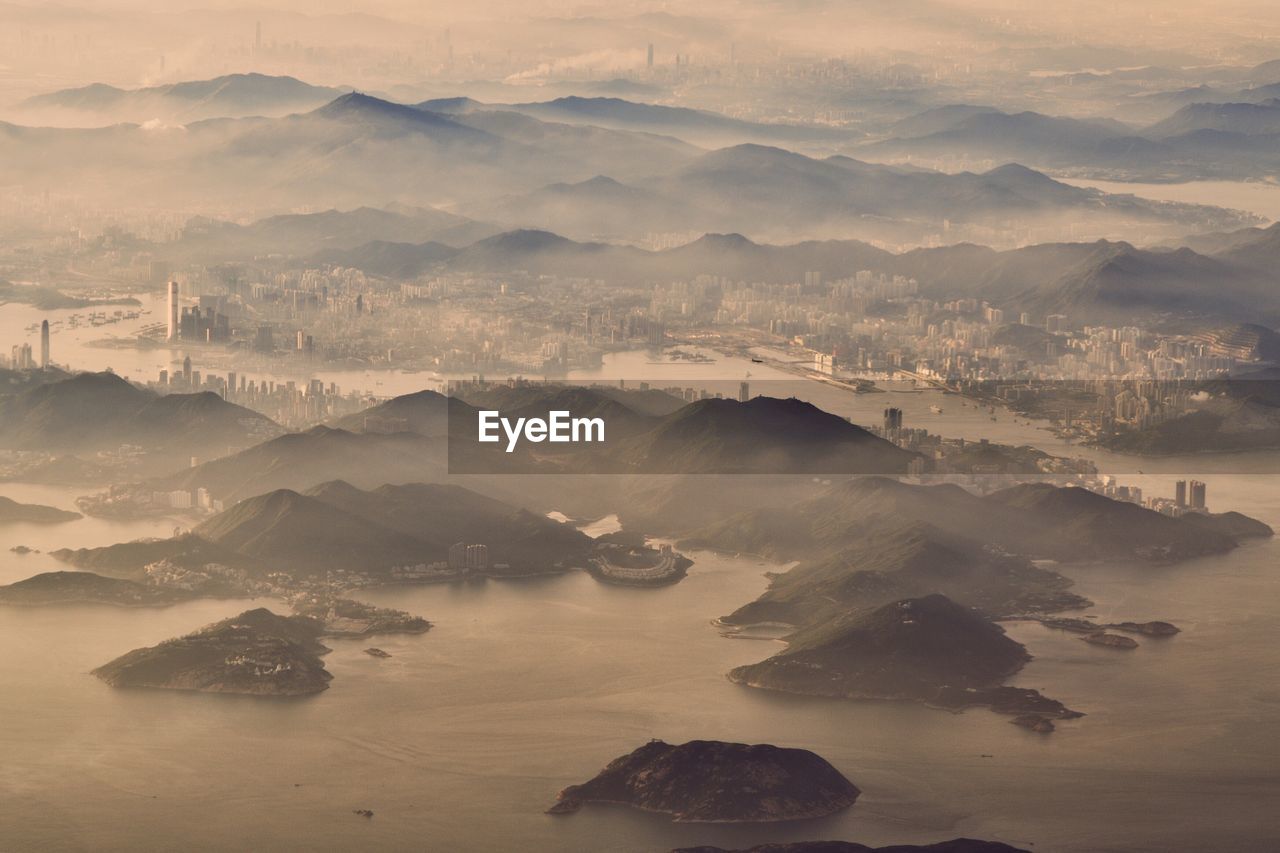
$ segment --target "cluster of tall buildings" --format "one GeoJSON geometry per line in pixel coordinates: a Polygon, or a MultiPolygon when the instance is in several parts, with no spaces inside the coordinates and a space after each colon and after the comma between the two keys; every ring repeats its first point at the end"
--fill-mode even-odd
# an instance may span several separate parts
{"type": "Polygon", "coordinates": [[[1207,488],[1205,482],[1194,480],[1189,481],[1183,480],[1178,480],[1175,485],[1175,505],[1180,508],[1185,508],[1194,510],[1203,511],[1207,509],[1206,496],[1207,488]]]}
{"type": "Polygon", "coordinates": [[[451,546],[448,551],[448,565],[451,570],[479,571],[487,569],[489,564],[488,549],[486,544],[468,544],[461,541],[451,546]]]}
{"type": "Polygon", "coordinates": [[[44,320],[41,324],[38,363],[32,345],[28,343],[16,344],[11,347],[9,358],[6,367],[15,370],[47,369],[51,364],[50,326],[48,320],[44,320]]]}

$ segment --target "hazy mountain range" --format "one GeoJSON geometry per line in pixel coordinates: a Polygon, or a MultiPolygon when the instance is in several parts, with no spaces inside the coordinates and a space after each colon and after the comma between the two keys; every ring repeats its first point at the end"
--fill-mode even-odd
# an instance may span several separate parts
{"type": "Polygon", "coordinates": [[[1261,178],[1273,173],[1280,164],[1280,104],[1273,86],[1263,90],[1250,90],[1249,100],[1238,102],[1187,102],[1162,119],[1144,127],[1127,126],[1111,120],[1085,120],[1052,116],[1030,111],[1011,113],[994,108],[957,105],[930,110],[892,125],[885,137],[855,150],[857,155],[879,160],[970,165],[1016,161],[1038,169],[1084,171],[1099,177],[1158,181],[1218,178],[1229,179],[1261,178]]]}
{"type": "Polygon", "coordinates": [[[213,393],[157,395],[110,373],[85,373],[32,388],[0,399],[0,447],[15,450],[36,450],[69,453],[116,452],[123,444],[133,447],[153,466],[172,465],[175,460],[247,447],[281,431],[279,426],[261,414],[230,403],[213,393]]]}
{"type": "MultiPolygon", "coordinates": [[[[219,117],[176,125],[124,124],[93,128],[39,128],[0,123],[0,178],[11,184],[110,197],[120,192],[175,206],[244,211],[399,204],[418,209],[440,207],[504,227],[538,227],[581,237],[638,239],[652,233],[733,231],[776,239],[852,236],[907,243],[957,227],[993,229],[1050,227],[1087,216],[1093,228],[1178,234],[1253,224],[1246,216],[1204,206],[1155,203],[1068,186],[1016,165],[957,175],[867,163],[841,155],[809,156],[753,141],[808,134],[809,130],[747,123],[708,113],[611,99],[565,99],[547,104],[491,108],[457,99],[411,106],[350,92],[312,110],[278,117],[219,117]],[[686,140],[707,141],[704,133],[666,134],[713,126],[726,147],[708,150],[686,140]]],[[[1044,146],[1096,142],[1117,131],[1111,125],[1038,117],[1029,136],[1013,127],[1031,119],[981,111],[931,135],[977,132],[967,122],[1011,124],[979,131],[1013,147],[999,161],[1043,162],[1044,146]],[[1018,157],[1015,141],[1023,138],[1040,154],[1018,157]]],[[[428,238],[459,242],[441,218],[428,238]]],[[[403,233],[392,229],[378,239],[401,241],[403,233]]],[[[871,148],[877,158],[894,152],[871,148]]]]}
{"type": "Polygon", "coordinates": [[[1014,314],[1026,311],[1039,320],[1048,314],[1063,313],[1077,320],[1130,322],[1153,317],[1191,318],[1194,322],[1239,322],[1280,323],[1280,298],[1267,267],[1280,259],[1280,230],[1271,227],[1199,240],[1204,253],[1188,249],[1140,248],[1126,242],[1055,243],[1002,251],[970,244],[918,249],[896,254],[857,240],[810,241],[785,245],[756,243],[738,234],[709,234],[680,247],[659,251],[598,242],[581,243],[549,232],[528,230],[498,234],[459,249],[434,242],[417,245],[380,242],[317,254],[315,261],[358,268],[374,275],[406,279],[436,270],[500,273],[522,270],[538,274],[593,277],[606,270],[618,281],[688,280],[704,273],[744,282],[796,282],[805,271],[820,271],[827,280],[845,278],[860,270],[917,278],[922,293],[939,299],[965,296],[986,299],[1014,314]]]}
{"type": "Polygon", "coordinates": [[[190,81],[132,89],[124,89],[100,83],[52,92],[27,98],[17,105],[17,113],[24,121],[59,125],[96,126],[130,122],[141,124],[147,122],[184,123],[208,118],[279,115],[315,108],[350,90],[309,84],[292,77],[244,73],[226,75],[206,80],[190,81]]]}

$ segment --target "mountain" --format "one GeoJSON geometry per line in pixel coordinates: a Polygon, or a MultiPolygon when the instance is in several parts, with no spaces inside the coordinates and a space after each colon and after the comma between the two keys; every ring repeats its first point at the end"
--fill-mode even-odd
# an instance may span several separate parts
{"type": "Polygon", "coordinates": [[[448,471],[444,440],[407,433],[355,433],[320,425],[305,432],[286,434],[220,459],[216,459],[144,485],[166,490],[207,488],[214,497],[226,501],[233,501],[279,489],[289,489],[301,492],[335,478],[363,486],[373,487],[386,483],[436,481],[448,471]]]}
{"type": "Polygon", "coordinates": [[[756,145],[741,145],[706,153],[679,170],[645,186],[704,213],[697,217],[699,230],[736,231],[776,239],[799,234],[814,237],[835,237],[855,234],[886,239],[905,238],[907,223],[927,221],[937,234],[945,220],[952,224],[1051,223],[1067,215],[1086,215],[1124,229],[1135,221],[1182,225],[1210,221],[1248,223],[1236,215],[1192,205],[1181,208],[1065,185],[1023,166],[1009,164],[981,173],[963,172],[954,174],[865,162],[841,156],[816,159],[782,149],[756,145]]]}
{"type": "Polygon", "coordinates": [[[381,240],[374,240],[349,249],[331,249],[316,253],[312,259],[319,264],[341,267],[352,267],[373,275],[397,279],[413,279],[430,272],[458,254],[458,249],[435,241],[420,243],[392,242],[381,240]]]}
{"type": "Polygon", "coordinates": [[[340,480],[322,484],[305,494],[281,489],[246,499],[195,527],[193,536],[265,570],[285,571],[297,577],[339,571],[384,575],[393,568],[445,562],[450,546],[458,542],[487,546],[489,565],[477,571],[509,575],[545,573],[585,564],[592,540],[571,527],[455,485],[422,484],[384,485],[367,492],[340,480]]]}
{"type": "Polygon", "coordinates": [[[95,669],[92,673],[113,687],[155,688],[264,696],[304,696],[324,691],[332,678],[319,658],[329,650],[318,641],[324,626],[317,620],[302,616],[282,617],[260,607],[206,627],[198,631],[148,648],[138,648],[95,669]]]}
{"type": "Polygon", "coordinates": [[[410,432],[429,437],[443,437],[448,435],[450,410],[454,410],[456,415],[464,416],[470,409],[462,404],[464,411],[460,411],[460,401],[431,390],[425,390],[405,395],[401,395],[356,413],[340,418],[331,425],[335,428],[353,433],[366,433],[410,432]]]}
{"type": "Polygon", "coordinates": [[[20,115],[40,121],[67,124],[88,122],[94,124],[139,123],[155,120],[181,123],[216,117],[271,116],[315,108],[341,95],[342,89],[310,85],[292,77],[245,73],[226,75],[207,80],[191,81],[133,89],[123,89],[99,83],[77,88],[59,90],[26,99],[17,106],[20,115]]]}
{"type": "Polygon", "coordinates": [[[242,501],[199,525],[193,532],[199,537],[265,565],[296,575],[311,576],[335,570],[372,572],[385,571],[394,566],[415,565],[426,560],[425,549],[419,540],[363,517],[359,518],[320,500],[282,489],[242,501]]]}
{"type": "MultiPolygon", "coordinates": [[[[1142,428],[1115,432],[1100,437],[1099,444],[1115,451],[1151,456],[1272,450],[1280,448],[1280,384],[1275,377],[1264,374],[1258,377],[1246,377],[1207,383],[1190,411],[1142,428]]],[[[1225,339],[1248,351],[1262,350],[1274,355],[1280,345],[1277,334],[1265,329],[1258,331],[1245,328],[1225,339]]]]}
{"type": "Polygon", "coordinates": [[[0,525],[21,523],[30,524],[52,524],[68,522],[82,517],[79,513],[62,510],[54,507],[34,504],[26,504],[15,501],[8,497],[0,496],[0,525]]]}
{"type": "Polygon", "coordinates": [[[979,497],[956,485],[915,485],[883,477],[863,477],[836,483],[824,495],[783,510],[741,514],[690,535],[690,540],[709,547],[755,552],[786,559],[834,556],[846,547],[855,546],[876,524],[927,524],[948,536],[995,544],[1005,551],[1030,557],[1063,560],[1140,560],[1163,562],[1224,553],[1238,546],[1236,538],[1209,519],[1208,529],[1131,503],[1115,500],[1078,487],[1061,487],[1046,483],[1020,484],[979,497]]]}
{"type": "Polygon", "coordinates": [[[163,561],[191,571],[213,563],[239,570],[253,568],[251,563],[229,549],[218,546],[198,536],[184,534],[168,539],[143,539],[106,546],[74,549],[64,548],[50,553],[51,557],[82,570],[140,582],[145,579],[144,568],[150,564],[163,561]]]}
{"type": "Polygon", "coordinates": [[[443,560],[449,547],[457,542],[487,545],[490,564],[506,563],[514,573],[545,571],[562,564],[584,561],[591,546],[590,538],[571,527],[456,485],[428,484],[383,485],[371,491],[362,491],[340,481],[323,484],[308,492],[316,500],[404,536],[412,537],[421,556],[417,562],[443,560]]]}
{"type": "MultiPolygon", "coordinates": [[[[1276,134],[1267,99],[1258,104],[1189,104],[1162,121],[1139,131],[1113,121],[1072,119],[1027,112],[1012,114],[979,110],[958,112],[931,119],[927,115],[892,138],[872,141],[854,150],[861,156],[880,161],[979,166],[1014,161],[1039,169],[1084,172],[1105,179],[1142,181],[1261,178],[1274,172],[1280,157],[1275,144],[1276,134]]],[[[1145,117],[1155,105],[1138,100],[1135,111],[1145,117]]]]}
{"type": "Polygon", "coordinates": [[[1080,715],[1032,690],[1004,687],[1002,683],[1032,658],[1023,646],[1008,637],[999,625],[942,595],[933,594],[890,602],[877,608],[853,612],[796,632],[787,638],[787,649],[760,663],[738,667],[730,673],[730,680],[750,686],[789,693],[850,698],[913,700],[946,707],[989,705],[998,711],[1066,719],[1080,715]]]}
{"type": "Polygon", "coordinates": [[[851,806],[861,791],[821,757],[807,750],[714,741],[691,741],[677,746],[653,740],[629,754],[611,761],[593,780],[563,789],[549,813],[564,814],[576,811],[585,803],[597,802],[623,804],[646,811],[671,815],[674,820],[684,822],[757,822],[811,819],[837,813],[851,806]]]}
{"type": "Polygon", "coordinates": [[[934,111],[933,117],[942,121],[922,120],[905,124],[906,134],[868,145],[868,150],[879,155],[930,157],[948,157],[955,159],[1013,161],[1035,165],[1050,165],[1073,161],[1082,152],[1094,151],[1104,143],[1126,135],[1113,124],[1052,116],[1029,111],[1012,114],[991,110],[969,110],[953,108],[951,114],[934,111]]]}
{"type": "Polygon", "coordinates": [[[932,108],[897,121],[890,125],[888,132],[891,138],[906,139],[922,137],[950,130],[976,116],[999,115],[1004,112],[994,107],[964,104],[952,104],[932,108]]]}
{"type": "Polygon", "coordinates": [[[1099,241],[1095,243],[1043,244],[1001,252],[965,246],[915,250],[901,255],[893,267],[902,274],[918,278],[922,291],[932,294],[963,294],[988,299],[1010,311],[1027,311],[1038,317],[1057,312],[1089,322],[1127,322],[1170,313],[1189,316],[1201,322],[1208,318],[1241,320],[1280,315],[1280,301],[1262,276],[1237,264],[1184,249],[1165,251],[1141,250],[1125,242],[1099,241]],[[1211,296],[1202,285],[1208,279],[1217,283],[1211,296]]]}
{"type": "Polygon", "coordinates": [[[431,243],[420,246],[367,244],[354,250],[327,254],[324,260],[339,266],[355,267],[373,275],[407,276],[438,266],[460,272],[506,272],[524,270],[535,273],[596,277],[602,269],[609,269],[613,280],[636,281],[673,277],[693,277],[705,273],[740,280],[780,282],[794,281],[798,270],[816,270],[837,278],[859,269],[885,269],[892,266],[895,255],[860,241],[814,241],[784,246],[757,244],[738,234],[708,234],[677,248],[653,252],[632,247],[596,242],[577,242],[546,231],[524,229],[493,236],[460,250],[450,250],[431,243]]]}
{"type": "Polygon", "coordinates": [[[900,449],[859,427],[800,400],[756,397],[745,403],[722,398],[695,401],[658,420],[652,427],[617,443],[600,462],[612,471],[655,474],[834,473],[903,473],[914,454],[900,449]]]}
{"type": "Polygon", "coordinates": [[[84,373],[0,399],[0,448],[68,452],[113,451],[125,444],[137,445],[158,465],[170,462],[176,457],[205,455],[247,445],[279,432],[279,427],[263,415],[227,402],[213,393],[158,395],[108,373],[84,373]]]}
{"type": "Polygon", "coordinates": [[[433,209],[417,208],[404,212],[361,207],[349,211],[330,210],[316,213],[276,215],[245,225],[197,217],[186,224],[177,240],[155,246],[155,254],[173,261],[205,260],[217,262],[271,255],[302,257],[335,250],[350,250],[373,241],[426,242],[445,235],[465,235],[470,230],[485,237],[486,226],[456,215],[433,209]]]}
{"type": "Polygon", "coordinates": [[[121,606],[163,606],[187,599],[191,594],[181,591],[78,571],[59,571],[39,574],[21,581],[0,587],[0,604],[39,606],[76,604],[105,604],[121,606]]]}
{"type": "MultiPolygon", "coordinates": [[[[507,418],[548,418],[551,411],[568,411],[575,417],[600,418],[606,422],[608,440],[630,436],[653,428],[660,417],[674,413],[684,406],[684,401],[668,395],[663,400],[640,391],[537,383],[513,385],[500,384],[473,388],[460,388],[454,393],[472,409],[498,410],[507,418]]],[[[460,412],[465,418],[470,412],[460,412]]]]}
{"type": "MultiPolygon", "coordinates": [[[[765,622],[804,626],[821,625],[849,611],[880,606],[894,600],[942,593],[967,607],[973,607],[994,618],[1083,607],[1089,602],[1068,590],[1072,582],[1055,572],[1034,566],[1028,559],[990,551],[978,540],[946,532],[924,521],[895,521],[891,510],[880,516],[846,522],[844,545],[819,555],[773,577],[767,590],[760,597],[723,618],[723,623],[742,627],[765,622]]],[[[753,538],[747,535],[741,547],[751,549],[753,538]]],[[[784,528],[789,518],[777,519],[778,528],[784,528]]],[[[728,522],[724,528],[731,531],[738,522],[728,522]]],[[[831,522],[823,518],[823,533],[831,522]]],[[[794,536],[804,536],[804,530],[795,530],[794,536]]]]}
{"type": "Polygon", "coordinates": [[[549,183],[580,181],[601,173],[623,179],[640,178],[656,169],[674,169],[700,150],[668,138],[630,132],[549,124],[513,113],[514,121],[475,120],[471,125],[453,117],[352,92],[311,111],[276,117],[215,118],[174,126],[123,124],[100,128],[35,128],[0,123],[0,179],[20,184],[39,179],[41,186],[86,188],[105,200],[127,191],[186,209],[233,210],[239,214],[301,207],[345,208],[392,203],[431,207],[527,191],[549,183]]]}
{"type": "Polygon", "coordinates": [[[1245,229],[1226,235],[1221,235],[1210,251],[1219,260],[1261,272],[1269,272],[1280,259],[1280,222],[1264,229],[1245,229]]]}
{"type": "Polygon", "coordinates": [[[600,175],[580,182],[551,184],[526,194],[508,196],[466,207],[470,216],[512,227],[541,228],[572,236],[618,235],[625,237],[642,233],[646,230],[657,232],[688,230],[715,223],[711,214],[694,210],[687,204],[641,187],[625,185],[607,176],[600,175]]]}
{"type": "Polygon", "coordinates": [[[544,102],[483,105],[469,99],[448,99],[424,102],[418,106],[428,109],[440,109],[466,115],[482,111],[516,112],[546,121],[669,135],[700,146],[717,146],[749,142],[762,142],[804,144],[831,144],[849,140],[853,134],[844,130],[779,123],[771,124],[741,120],[708,111],[638,102],[614,97],[593,97],[567,96],[544,102]]]}
{"type": "MultiPolygon", "coordinates": [[[[1280,299],[1264,271],[1271,255],[1269,240],[1276,233],[1268,229],[1241,238],[1234,244],[1239,256],[1201,254],[1188,249],[1140,249],[1126,242],[1049,243],[1002,251],[970,244],[908,250],[898,255],[857,240],[809,241],[785,245],[757,243],[739,234],[709,234],[676,248],[654,251],[600,242],[577,242],[546,231],[524,230],[500,234],[456,251],[430,242],[421,246],[372,244],[323,256],[328,263],[357,268],[374,275],[406,277],[436,268],[458,272],[507,272],[522,270],[537,274],[594,277],[607,268],[614,280],[638,282],[716,274],[737,281],[795,283],[806,270],[819,271],[827,279],[841,279],[858,270],[916,278],[922,294],[940,299],[966,296],[987,300],[1011,313],[1066,314],[1074,321],[1123,324],[1176,314],[1201,322],[1280,322],[1280,299]],[[1202,285],[1204,280],[1216,281],[1211,294],[1202,285]]],[[[1001,183],[1022,173],[1019,169],[1000,169],[994,179],[1001,183]]]]}
{"type": "MultiPolygon", "coordinates": [[[[186,209],[235,211],[239,216],[266,210],[402,205],[454,209],[536,229],[561,228],[575,235],[611,234],[639,241],[654,231],[734,231],[769,239],[861,237],[898,243],[935,239],[948,228],[976,228],[975,234],[1006,233],[1009,223],[1060,225],[1062,215],[1088,215],[1099,226],[1168,234],[1225,229],[1251,224],[1254,219],[1214,208],[1149,202],[1001,172],[951,175],[919,169],[862,162],[841,156],[814,157],[750,141],[711,151],[644,131],[547,120],[513,111],[435,111],[352,92],[310,111],[277,117],[215,118],[175,127],[125,124],[99,128],[37,128],[0,124],[0,182],[113,197],[126,191],[186,209]],[[620,203],[634,209],[631,222],[615,208],[620,203]]],[[[427,233],[378,234],[362,242],[459,244],[465,241],[438,228],[427,233]]],[[[253,250],[294,251],[288,244],[276,249],[249,233],[253,250]]],[[[481,231],[458,222],[472,240],[481,231]]]]}
{"type": "Polygon", "coordinates": [[[1144,135],[1157,139],[1180,136],[1206,130],[1248,135],[1267,134],[1271,135],[1280,134],[1280,99],[1272,98],[1256,103],[1193,103],[1182,108],[1167,118],[1145,129],[1144,135]]]}
{"type": "Polygon", "coordinates": [[[621,129],[614,129],[588,124],[566,124],[511,112],[473,112],[462,116],[453,117],[462,124],[511,141],[517,141],[545,154],[566,157],[574,156],[582,158],[581,167],[598,164],[603,171],[628,180],[639,179],[656,172],[665,172],[677,167],[701,152],[700,148],[674,138],[621,129]]]}

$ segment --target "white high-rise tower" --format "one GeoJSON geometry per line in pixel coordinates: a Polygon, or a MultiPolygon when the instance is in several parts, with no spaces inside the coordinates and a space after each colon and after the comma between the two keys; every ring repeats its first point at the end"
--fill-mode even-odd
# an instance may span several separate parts
{"type": "Polygon", "coordinates": [[[50,364],[50,327],[47,319],[42,321],[41,326],[41,361],[40,365],[42,369],[47,369],[50,364]]]}
{"type": "Polygon", "coordinates": [[[175,281],[170,281],[168,285],[168,313],[167,340],[173,341],[179,337],[180,320],[179,315],[179,284],[175,281]]]}

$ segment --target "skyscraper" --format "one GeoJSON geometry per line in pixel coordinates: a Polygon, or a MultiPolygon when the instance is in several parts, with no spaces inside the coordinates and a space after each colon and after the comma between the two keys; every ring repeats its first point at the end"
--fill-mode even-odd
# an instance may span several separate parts
{"type": "Polygon", "coordinates": [[[179,337],[180,324],[179,295],[179,284],[175,281],[170,281],[168,285],[168,309],[167,340],[172,341],[179,337]]]}
{"type": "Polygon", "coordinates": [[[47,319],[42,321],[41,326],[41,358],[40,365],[42,369],[48,369],[50,362],[50,327],[47,319]]]}
{"type": "Polygon", "coordinates": [[[1206,484],[1200,481],[1192,480],[1190,483],[1190,494],[1189,501],[1192,509],[1203,510],[1207,509],[1206,496],[1206,484]]]}
{"type": "Polygon", "coordinates": [[[1187,480],[1177,480],[1175,486],[1175,504],[1179,507],[1185,507],[1187,504],[1187,480]]]}
{"type": "Polygon", "coordinates": [[[740,384],[739,389],[738,402],[745,403],[750,400],[750,389],[748,381],[743,381],[740,384]]]}
{"type": "Polygon", "coordinates": [[[649,42],[647,49],[647,67],[652,70],[654,63],[654,45],[649,42]]]}

